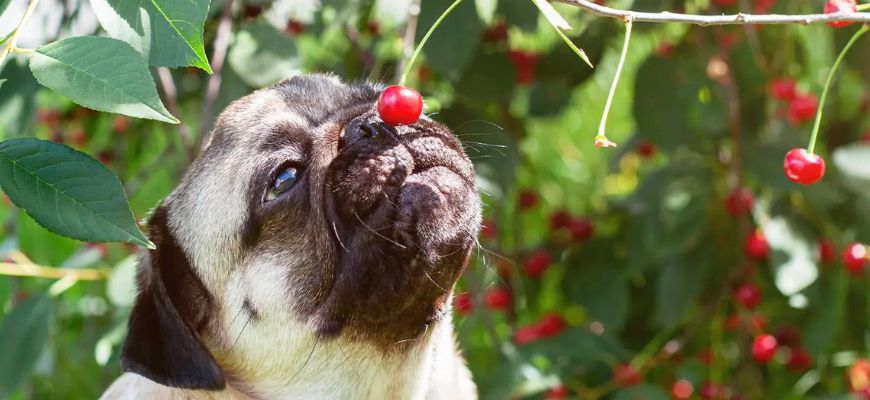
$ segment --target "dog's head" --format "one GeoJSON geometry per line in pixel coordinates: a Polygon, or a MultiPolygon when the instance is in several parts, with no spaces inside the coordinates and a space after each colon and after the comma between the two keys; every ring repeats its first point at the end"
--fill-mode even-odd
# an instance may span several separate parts
{"type": "MultiPolygon", "coordinates": [[[[152,212],[148,231],[157,248],[143,257],[139,273],[140,294],[131,315],[128,338],[122,354],[122,367],[169,386],[214,389],[224,387],[226,363],[244,371],[245,358],[237,354],[256,351],[305,353],[312,341],[358,343],[387,352],[404,351],[400,343],[425,336],[429,326],[448,315],[450,292],[468,260],[479,227],[480,207],[471,164],[449,129],[424,117],[410,126],[389,127],[381,122],[375,110],[381,87],[367,83],[349,85],[325,74],[296,77],[236,101],[219,117],[208,147],[191,165],[177,189],[152,212]]],[[[270,368],[266,359],[259,368],[270,368]]]]}

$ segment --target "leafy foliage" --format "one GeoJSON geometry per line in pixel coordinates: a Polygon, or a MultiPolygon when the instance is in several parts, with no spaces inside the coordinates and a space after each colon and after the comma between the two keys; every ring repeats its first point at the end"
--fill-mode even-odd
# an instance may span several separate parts
{"type": "MultiPolygon", "coordinates": [[[[783,174],[783,155],[792,148],[804,146],[810,133],[813,100],[821,93],[828,69],[858,24],[836,30],[828,26],[708,27],[637,24],[606,132],[619,149],[593,149],[592,140],[616,65],[623,29],[619,21],[594,17],[562,4],[552,4],[573,28],[565,34],[588,54],[596,69],[589,69],[562,41],[531,1],[463,1],[433,34],[407,81],[424,95],[427,115],[452,127],[475,164],[486,209],[480,249],[455,291],[470,304],[454,313],[458,340],[484,399],[524,398],[667,399],[675,381],[689,384],[696,398],[731,398],[847,398],[870,372],[855,361],[868,356],[868,277],[847,271],[840,257],[846,243],[870,241],[870,158],[866,36],[847,57],[831,91],[816,151],[828,161],[828,173],[820,183],[806,187],[793,185],[783,174]],[[774,333],[780,348],[768,364],[752,358],[753,336],[774,333]],[[746,238],[756,230],[764,235],[768,257],[752,257],[745,250],[746,238]],[[509,307],[489,309],[486,294],[496,288],[510,294],[509,307]],[[746,283],[758,288],[760,300],[750,307],[733,292],[746,283]],[[742,188],[750,193],[749,205],[732,194],[742,188]],[[822,252],[819,242],[833,242],[833,255],[822,252]],[[617,375],[633,367],[638,379],[617,375]]],[[[0,185],[11,200],[0,205],[0,255],[12,266],[25,257],[39,265],[110,272],[108,280],[76,283],[21,277],[0,278],[0,397],[95,399],[119,373],[117,360],[134,291],[134,248],[123,244],[80,243],[42,228],[90,242],[113,240],[148,245],[135,223],[172,189],[196,149],[197,133],[212,125],[215,112],[250,91],[304,71],[332,71],[347,80],[370,79],[392,83],[403,56],[407,9],[392,1],[325,1],[310,10],[293,1],[236,0],[225,66],[213,66],[222,2],[151,0],[92,0],[93,11],[78,7],[48,32],[62,32],[33,52],[11,55],[0,71],[0,160],[0,185]],[[100,21],[88,37],[67,35],[80,13],[92,13],[100,21]],[[154,67],[184,67],[170,71],[174,96],[152,77],[154,67]],[[203,100],[213,95],[211,114],[204,114],[203,100]],[[209,83],[220,77],[219,91],[210,94],[209,83]]],[[[631,0],[606,2],[614,7],[653,12],[666,10],[713,14],[737,12],[744,2],[720,1],[631,0]]],[[[751,2],[766,12],[787,14],[820,12],[824,0],[751,2]]],[[[452,0],[425,0],[416,30],[417,41],[452,0]]]]}

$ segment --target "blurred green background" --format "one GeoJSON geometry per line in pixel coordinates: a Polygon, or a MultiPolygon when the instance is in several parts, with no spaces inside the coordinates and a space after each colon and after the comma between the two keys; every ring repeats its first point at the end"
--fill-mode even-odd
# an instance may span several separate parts
{"type": "MultiPolygon", "coordinates": [[[[835,28],[826,25],[705,28],[674,24],[637,24],[607,126],[608,137],[620,145],[615,149],[595,149],[592,144],[622,44],[624,29],[620,21],[595,17],[562,3],[554,6],[575,28],[567,35],[588,54],[596,69],[589,68],[566,46],[529,0],[465,0],[433,35],[407,82],[425,96],[427,114],[453,128],[476,165],[485,208],[485,226],[473,262],[457,288],[456,332],[482,398],[666,399],[670,398],[823,399],[847,398],[870,383],[870,365],[855,362],[868,355],[870,304],[867,274],[846,270],[840,258],[846,244],[870,242],[870,43],[865,36],[846,58],[829,96],[817,150],[829,167],[824,180],[813,186],[794,185],[783,175],[782,160],[788,149],[807,145],[816,103],[834,58],[859,25],[835,28]],[[777,337],[779,345],[771,362],[758,362],[752,355],[752,339],[765,332],[777,337]],[[756,230],[764,235],[768,255],[746,252],[746,239],[756,230]]],[[[119,375],[118,356],[133,298],[134,248],[119,244],[84,244],[49,233],[5,199],[0,206],[0,255],[5,262],[104,271],[106,279],[79,281],[0,276],[0,399],[94,399],[119,375]]],[[[305,71],[330,71],[346,79],[395,83],[410,1],[379,0],[263,1],[234,1],[230,45],[213,114],[251,90],[305,71]]],[[[191,67],[170,70],[181,127],[87,110],[36,83],[22,55],[9,59],[0,74],[0,127],[3,137],[32,136],[62,142],[97,158],[121,177],[137,220],[171,191],[196,148],[196,136],[209,129],[214,116],[202,115],[208,74],[191,67]]],[[[35,47],[63,37],[101,32],[88,1],[43,0],[20,44],[35,47]]],[[[612,7],[646,11],[820,13],[825,1],[624,0],[605,2],[612,7]]],[[[422,0],[417,39],[452,1],[422,0]]],[[[206,53],[210,56],[224,2],[214,1],[205,25],[206,53]]],[[[0,36],[13,28],[27,2],[14,0],[0,19],[0,36]]]]}

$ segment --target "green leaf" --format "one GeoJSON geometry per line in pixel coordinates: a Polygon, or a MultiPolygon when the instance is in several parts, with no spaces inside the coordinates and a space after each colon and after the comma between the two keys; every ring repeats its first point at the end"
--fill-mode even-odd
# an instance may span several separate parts
{"type": "Polygon", "coordinates": [[[236,74],[247,84],[254,87],[264,87],[293,76],[301,72],[301,61],[299,57],[295,41],[265,22],[259,22],[244,27],[235,35],[228,54],[228,62],[236,74]]]}
{"type": "Polygon", "coordinates": [[[29,130],[33,123],[36,107],[35,100],[39,85],[27,68],[14,60],[7,60],[0,75],[6,82],[0,92],[0,133],[9,136],[15,136],[22,135],[29,130]]]}
{"type": "Polygon", "coordinates": [[[633,111],[640,137],[653,143],[665,150],[670,151],[684,145],[697,148],[705,145],[709,140],[718,136],[725,137],[727,124],[726,108],[718,94],[721,90],[720,86],[706,77],[706,59],[699,54],[694,54],[685,59],[650,57],[640,67],[636,75],[633,105],[633,111]],[[660,93],[668,93],[667,98],[663,99],[660,93]]]}
{"type": "Polygon", "coordinates": [[[179,123],[165,108],[159,99],[153,79],[143,59],[134,49],[124,42],[110,38],[86,36],[65,39],[37,48],[30,62],[30,67],[34,75],[41,84],[59,92],[79,104],[97,110],[174,123],[179,123]]]}
{"type": "Polygon", "coordinates": [[[100,23],[110,36],[128,43],[146,58],[151,65],[173,67],[192,65],[211,73],[203,42],[203,28],[209,9],[210,0],[90,0],[100,23]]]}
{"type": "Polygon", "coordinates": [[[532,0],[532,1],[547,20],[554,28],[564,30],[568,30],[572,29],[570,25],[553,7],[548,1],[542,0],[532,0]]]}
{"type": "Polygon", "coordinates": [[[610,332],[617,331],[624,325],[629,309],[630,295],[628,283],[620,269],[614,267],[615,261],[611,255],[613,251],[609,244],[598,241],[592,241],[583,252],[573,255],[568,266],[570,272],[564,283],[566,294],[570,300],[579,303],[585,310],[590,319],[600,321],[610,332]]]}
{"type": "Polygon", "coordinates": [[[43,295],[30,298],[16,306],[3,320],[0,329],[0,359],[0,398],[6,398],[33,370],[47,340],[51,310],[51,302],[47,296],[43,295]]]}
{"type": "MultiPolygon", "coordinates": [[[[434,71],[439,73],[452,80],[458,79],[474,57],[481,40],[482,26],[475,7],[474,2],[468,1],[459,5],[444,19],[439,27],[432,34],[423,51],[426,58],[425,63],[434,71]]],[[[421,11],[417,27],[417,37],[421,39],[446,8],[451,4],[454,0],[428,0],[421,3],[421,11]]]]}
{"type": "Polygon", "coordinates": [[[0,143],[0,185],[13,202],[46,228],[58,234],[81,240],[102,242],[109,241],[122,241],[149,247],[154,247],[139,229],[128,206],[125,194],[118,178],[104,166],[89,156],[63,145],[33,138],[18,138],[0,143]]]}
{"type": "Polygon", "coordinates": [[[653,315],[653,320],[660,326],[667,328],[672,327],[681,321],[699,295],[701,289],[704,285],[704,280],[709,264],[709,258],[694,258],[697,263],[681,259],[675,260],[667,264],[659,274],[656,289],[655,309],[653,315]]]}

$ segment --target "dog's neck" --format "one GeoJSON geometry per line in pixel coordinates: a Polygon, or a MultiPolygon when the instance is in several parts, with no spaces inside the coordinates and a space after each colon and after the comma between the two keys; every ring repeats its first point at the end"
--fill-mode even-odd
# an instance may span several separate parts
{"type": "MultiPolygon", "coordinates": [[[[445,387],[444,381],[450,381],[451,385],[460,385],[455,379],[460,376],[458,368],[465,368],[457,353],[450,321],[440,321],[424,337],[404,343],[397,343],[395,347],[405,350],[385,353],[367,344],[352,344],[339,338],[333,341],[317,340],[301,352],[288,356],[288,362],[283,366],[255,366],[241,374],[229,372],[229,384],[252,398],[325,398],[418,399],[433,398],[428,395],[430,391],[445,387]]],[[[266,349],[275,355],[277,349],[266,349]]],[[[252,365],[249,357],[245,364],[252,365]]]]}
{"type": "Polygon", "coordinates": [[[216,392],[180,390],[159,385],[137,375],[127,374],[116,382],[104,395],[103,399],[112,399],[111,393],[151,393],[149,398],[236,399],[287,399],[318,398],[341,399],[474,399],[476,391],[469,372],[457,351],[450,320],[439,323],[409,351],[402,354],[386,354],[373,352],[366,346],[349,346],[345,343],[319,341],[306,351],[306,357],[287,356],[287,365],[279,366],[281,349],[269,348],[263,350],[273,353],[271,357],[256,359],[257,354],[247,353],[244,357],[218,357],[227,374],[227,390],[216,392]],[[130,386],[136,386],[137,390],[130,391],[130,386]],[[270,364],[265,360],[279,360],[270,364]]]}

